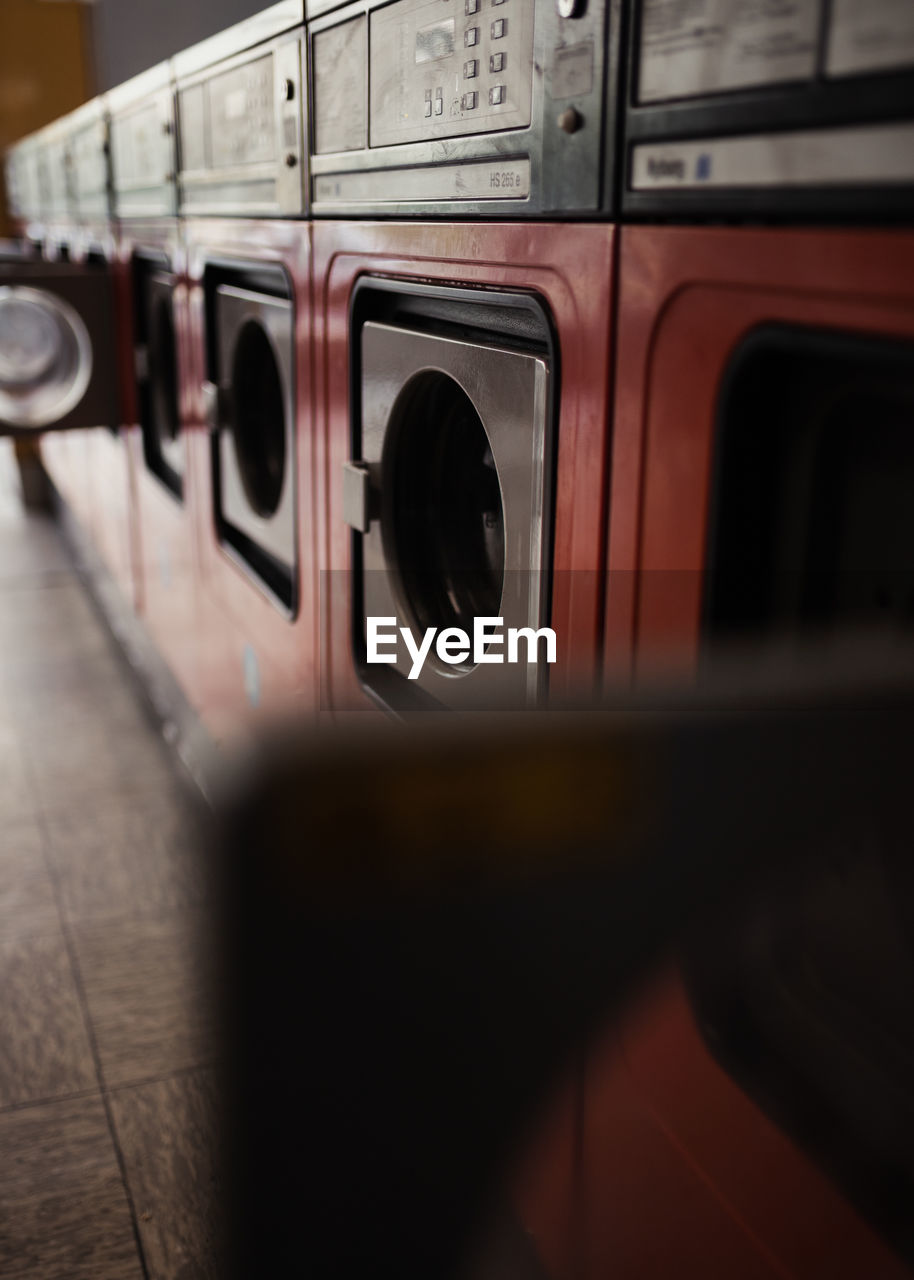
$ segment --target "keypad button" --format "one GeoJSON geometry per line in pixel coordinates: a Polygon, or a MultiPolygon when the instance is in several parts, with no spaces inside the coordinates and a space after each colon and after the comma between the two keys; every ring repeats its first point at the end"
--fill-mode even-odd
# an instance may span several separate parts
{"type": "Polygon", "coordinates": [[[499,19],[492,22],[491,27],[491,35],[493,39],[498,39],[504,37],[507,31],[507,19],[499,19]]]}
{"type": "Polygon", "coordinates": [[[503,51],[491,55],[489,61],[489,70],[496,73],[504,70],[506,65],[506,55],[503,51]]]}
{"type": "Polygon", "coordinates": [[[435,98],[434,109],[436,115],[443,115],[443,99],[440,95],[435,98]]]}
{"type": "Polygon", "coordinates": [[[472,47],[477,45],[479,37],[479,27],[471,27],[465,33],[465,47],[472,47]]]}
{"type": "Polygon", "coordinates": [[[478,60],[474,59],[470,59],[464,65],[464,78],[475,78],[478,74],[478,60]]]}
{"type": "Polygon", "coordinates": [[[494,105],[498,105],[504,103],[506,96],[505,86],[501,85],[496,85],[491,88],[489,92],[489,102],[494,105]]]}
{"type": "Polygon", "coordinates": [[[463,95],[461,102],[462,108],[465,110],[471,110],[476,108],[478,104],[478,94],[474,90],[463,95]]]}
{"type": "Polygon", "coordinates": [[[479,8],[479,0],[466,0],[465,7],[465,11],[467,15],[472,15],[478,12],[479,8]]]}
{"type": "Polygon", "coordinates": [[[426,118],[431,117],[432,113],[432,103],[430,99],[424,103],[424,114],[426,118]]]}

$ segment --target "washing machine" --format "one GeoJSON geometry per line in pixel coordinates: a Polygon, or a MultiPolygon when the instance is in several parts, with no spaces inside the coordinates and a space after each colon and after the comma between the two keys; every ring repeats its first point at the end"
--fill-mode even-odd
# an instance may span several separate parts
{"type": "Polygon", "coordinates": [[[186,693],[192,690],[202,662],[195,619],[195,596],[198,583],[195,515],[186,428],[189,379],[187,352],[188,314],[182,237],[177,212],[177,135],[174,82],[170,63],[160,63],[107,94],[111,123],[112,200],[117,226],[117,273],[122,321],[121,367],[124,390],[119,437],[130,486],[131,534],[135,606],[155,644],[186,693]]]}
{"type": "Polygon", "coordinates": [[[440,0],[401,0],[385,6],[368,1],[344,6],[311,2],[306,7],[312,76],[310,164],[319,355],[316,367],[318,400],[327,414],[320,508],[327,515],[322,544],[322,703],[336,714],[376,705],[398,716],[422,710],[533,706],[554,690],[592,682],[599,643],[608,439],[606,413],[612,298],[613,229],[594,223],[612,211],[620,5],[449,5],[440,0]],[[401,633],[419,640],[431,629],[456,643],[433,648],[417,671],[401,633]],[[458,632],[472,638],[476,618],[499,619],[500,637],[461,649],[458,632]],[[534,661],[506,662],[510,635],[530,635],[534,661]],[[555,662],[550,662],[548,632],[555,631],[555,662]],[[388,638],[383,650],[375,644],[382,624],[388,638]],[[558,218],[580,219],[572,234],[558,218]]]}
{"type": "MultiPolygon", "coordinates": [[[[909,229],[872,228],[627,227],[623,230],[605,658],[607,669],[633,667],[642,678],[662,665],[689,676],[714,648],[761,642],[824,644],[840,628],[874,628],[896,643],[909,642],[914,563],[910,500],[914,477],[910,424],[914,391],[914,237],[909,229]]],[[[656,1009],[651,1031],[632,1035],[626,1049],[638,1096],[790,1274],[802,1274],[801,1258],[829,1240],[830,1274],[897,1274],[903,1263],[881,1257],[879,1234],[909,1263],[912,1255],[906,1192],[913,1174],[905,1156],[887,1171],[877,1141],[889,1125],[903,1132],[907,1081],[855,1002],[852,974],[891,933],[898,902],[904,901],[904,870],[888,850],[879,853],[882,888],[857,884],[837,849],[828,893],[866,894],[866,929],[857,930],[854,956],[833,949],[823,957],[810,902],[791,924],[792,945],[804,958],[787,974],[768,956],[765,994],[742,979],[748,937],[759,954],[781,937],[774,920],[753,921],[718,946],[713,969],[698,955],[656,1009]],[[824,1167],[849,1208],[842,1215],[825,1191],[796,1195],[824,1167]],[[828,1134],[804,1128],[802,1101],[812,1096],[829,1117],[828,1134]],[[739,1110],[740,1162],[723,1140],[732,1103],[739,1110]],[[671,1051],[682,1064],[687,1087],[676,1088],[659,1060],[671,1051]],[[744,1160],[767,1170],[762,1190],[736,1165],[744,1160]],[[863,1094],[871,1099],[865,1124],[846,1102],[863,1094]],[[765,1114],[776,1115],[790,1142],[772,1136],[765,1114]],[[864,1219],[875,1251],[868,1261],[864,1219]]],[[[596,1223],[613,1176],[607,1141],[591,1149],[589,1175],[596,1223]]],[[[606,1063],[594,1071],[594,1117],[607,1111],[606,1063]]],[[[885,1033],[902,1045],[908,1032],[889,1015],[885,1033]]],[[[897,973],[902,981],[906,949],[901,943],[897,973]]]]}
{"type": "Polygon", "coordinates": [[[268,712],[312,705],[315,664],[311,367],[310,232],[307,221],[306,75],[301,4],[285,1],[174,58],[181,150],[179,198],[185,232],[191,313],[192,406],[194,463],[201,479],[198,524],[208,661],[200,693],[209,726],[217,738],[235,737],[268,712]]]}

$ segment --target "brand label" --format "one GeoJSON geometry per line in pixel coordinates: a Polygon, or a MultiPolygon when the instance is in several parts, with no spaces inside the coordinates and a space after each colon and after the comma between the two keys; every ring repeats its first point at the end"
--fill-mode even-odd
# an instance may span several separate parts
{"type": "Polygon", "coordinates": [[[523,159],[436,166],[427,168],[396,169],[320,175],[314,179],[314,204],[385,203],[395,204],[444,202],[458,200],[527,199],[530,191],[530,161],[523,159]]]}
{"type": "Polygon", "coordinates": [[[795,187],[818,185],[854,185],[911,183],[914,179],[914,123],[895,124],[668,143],[637,145],[633,151],[631,186],[633,190],[725,188],[795,187]]]}

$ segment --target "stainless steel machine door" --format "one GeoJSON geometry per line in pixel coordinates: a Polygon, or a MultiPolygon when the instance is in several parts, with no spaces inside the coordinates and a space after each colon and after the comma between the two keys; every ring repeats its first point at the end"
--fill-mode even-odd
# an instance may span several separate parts
{"type": "Polygon", "coordinates": [[[24,434],[62,429],[114,425],[116,403],[116,368],[113,343],[111,278],[105,266],[26,261],[0,263],[0,434],[24,434]]]}

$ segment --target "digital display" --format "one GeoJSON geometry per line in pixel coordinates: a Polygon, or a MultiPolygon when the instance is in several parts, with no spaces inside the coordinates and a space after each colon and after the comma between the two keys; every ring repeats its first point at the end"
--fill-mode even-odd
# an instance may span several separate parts
{"type": "Polygon", "coordinates": [[[417,64],[439,60],[451,56],[455,50],[455,22],[453,18],[431,24],[417,31],[416,40],[415,60],[417,64]]]}

